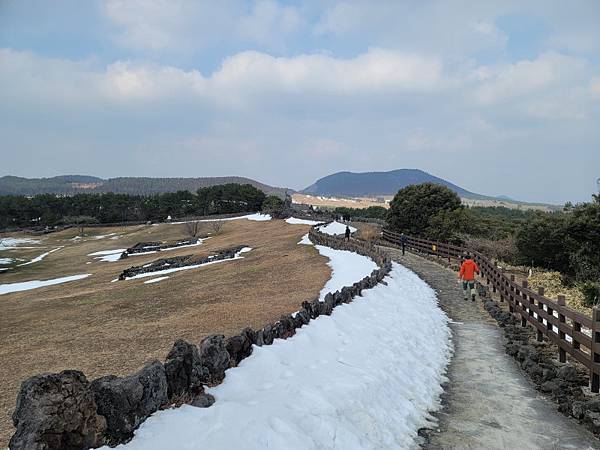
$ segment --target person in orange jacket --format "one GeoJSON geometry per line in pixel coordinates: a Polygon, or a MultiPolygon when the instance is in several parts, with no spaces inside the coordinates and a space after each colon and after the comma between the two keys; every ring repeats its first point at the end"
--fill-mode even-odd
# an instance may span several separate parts
{"type": "Polygon", "coordinates": [[[458,275],[460,280],[462,280],[463,290],[464,296],[464,300],[468,300],[468,292],[470,289],[472,301],[475,301],[475,273],[479,275],[480,274],[480,270],[477,264],[472,260],[470,255],[466,254],[458,275]]]}

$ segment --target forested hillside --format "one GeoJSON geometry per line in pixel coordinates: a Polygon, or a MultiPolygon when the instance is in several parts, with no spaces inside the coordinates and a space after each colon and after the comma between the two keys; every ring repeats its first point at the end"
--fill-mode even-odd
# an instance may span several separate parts
{"type": "Polygon", "coordinates": [[[191,178],[162,178],[140,177],[123,177],[106,179],[90,176],[70,175],[47,178],[26,178],[11,176],[0,177],[0,195],[22,195],[31,196],[49,193],[71,195],[79,193],[107,193],[143,195],[182,191],[196,192],[200,188],[230,183],[249,184],[264,192],[268,195],[277,195],[284,198],[286,189],[267,185],[254,180],[242,177],[213,177],[191,178]]]}
{"type": "Polygon", "coordinates": [[[43,194],[31,197],[21,196],[0,196],[0,228],[47,226],[84,223],[107,223],[153,221],[164,221],[168,216],[178,217],[260,211],[266,194],[253,186],[230,183],[198,189],[196,193],[181,191],[173,193],[154,194],[147,196],[108,193],[102,194],[75,194],[71,196],[59,196],[52,194],[43,194]]]}

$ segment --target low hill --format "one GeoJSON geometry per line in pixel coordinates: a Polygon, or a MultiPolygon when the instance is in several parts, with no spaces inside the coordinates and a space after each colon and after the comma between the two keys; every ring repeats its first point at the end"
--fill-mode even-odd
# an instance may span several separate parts
{"type": "Polygon", "coordinates": [[[510,208],[521,208],[547,210],[557,209],[552,205],[521,202],[505,196],[493,197],[471,192],[453,183],[418,169],[398,169],[393,171],[381,172],[366,172],[362,173],[346,172],[339,172],[319,179],[315,183],[301,191],[302,194],[329,197],[348,197],[352,198],[365,197],[382,197],[395,195],[398,190],[410,185],[428,182],[445,186],[455,192],[463,199],[463,203],[473,206],[502,206],[510,208]]]}
{"type": "Polygon", "coordinates": [[[303,190],[302,193],[313,195],[359,197],[369,197],[393,195],[400,189],[413,184],[418,184],[429,182],[445,186],[457,193],[460,197],[481,199],[492,198],[468,191],[450,182],[418,169],[399,169],[386,172],[366,172],[362,173],[340,172],[327,176],[318,180],[312,185],[303,190]]]}
{"type": "Polygon", "coordinates": [[[267,185],[251,179],[242,177],[168,178],[132,177],[124,177],[105,179],[91,176],[73,175],[65,175],[48,178],[26,178],[11,176],[0,177],[0,195],[23,195],[30,196],[38,194],[49,193],[71,195],[77,193],[104,193],[108,192],[128,194],[149,195],[158,193],[171,192],[186,190],[194,192],[200,188],[221,184],[229,183],[250,184],[269,195],[285,196],[286,189],[267,185]]]}

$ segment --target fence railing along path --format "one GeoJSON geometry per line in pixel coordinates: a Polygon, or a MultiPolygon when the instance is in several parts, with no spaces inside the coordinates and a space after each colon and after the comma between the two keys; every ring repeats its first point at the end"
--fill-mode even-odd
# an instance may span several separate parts
{"type": "MultiPolygon", "coordinates": [[[[507,276],[497,264],[482,254],[464,247],[410,236],[406,236],[406,247],[412,251],[449,260],[456,259],[460,260],[465,252],[469,252],[480,267],[481,273],[494,292],[499,293],[500,301],[508,303],[509,311],[519,318],[523,327],[530,325],[537,329],[537,341],[542,341],[544,336],[559,347],[559,361],[565,363],[568,356],[585,366],[589,371],[591,392],[600,393],[600,308],[594,307],[591,318],[565,305],[565,296],[560,296],[555,300],[544,297],[544,287],[535,291],[529,288],[527,280],[517,282],[514,275],[507,276]]],[[[383,240],[396,245],[401,245],[400,234],[384,229],[382,236],[383,240]]]]}

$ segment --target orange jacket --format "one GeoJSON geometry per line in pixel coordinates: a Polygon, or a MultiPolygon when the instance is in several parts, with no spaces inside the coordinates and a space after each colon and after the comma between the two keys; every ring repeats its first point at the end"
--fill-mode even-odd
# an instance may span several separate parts
{"type": "Polygon", "coordinates": [[[477,264],[471,259],[466,259],[462,264],[460,268],[459,277],[464,280],[469,281],[474,280],[474,273],[480,274],[480,270],[477,264]]]}

